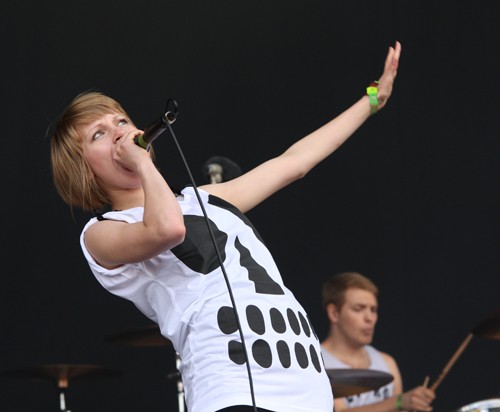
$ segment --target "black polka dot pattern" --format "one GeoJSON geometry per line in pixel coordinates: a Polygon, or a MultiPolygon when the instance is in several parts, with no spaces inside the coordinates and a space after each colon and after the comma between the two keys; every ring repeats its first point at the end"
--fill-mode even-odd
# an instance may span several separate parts
{"type": "Polygon", "coordinates": [[[286,325],[285,320],[283,316],[279,310],[275,308],[271,308],[270,311],[270,315],[272,327],[274,331],[281,334],[285,332],[286,330],[286,325]]]}
{"type": "Polygon", "coordinates": [[[299,312],[299,319],[305,334],[309,337],[311,335],[311,331],[309,327],[309,323],[308,322],[302,313],[299,312]]]}
{"type": "MultiPolygon", "coordinates": [[[[246,310],[247,326],[254,332],[263,337],[252,342],[250,355],[257,364],[264,368],[268,368],[275,362],[285,368],[289,368],[294,362],[304,369],[312,366],[318,373],[322,371],[321,353],[317,352],[316,347],[311,343],[307,349],[299,342],[287,342],[283,340],[278,340],[275,345],[278,359],[273,359],[273,353],[270,343],[279,335],[285,333],[288,328],[298,336],[302,333],[313,341],[316,341],[316,336],[311,337],[311,327],[305,315],[300,312],[296,315],[294,311],[286,308],[286,319],[277,307],[270,308],[269,313],[270,328],[266,328],[266,319],[260,308],[254,305],[247,305],[246,310]]],[[[233,308],[227,306],[219,308],[217,319],[219,328],[223,333],[228,335],[237,332],[237,325],[233,308]]],[[[234,363],[241,365],[245,363],[243,347],[240,341],[230,340],[228,344],[228,356],[234,363]]]]}
{"type": "Polygon", "coordinates": [[[272,363],[272,356],[270,347],[267,341],[260,339],[254,342],[252,346],[252,352],[254,359],[261,367],[265,368],[269,368],[272,363]]]}
{"type": "Polygon", "coordinates": [[[217,320],[219,328],[224,334],[231,334],[237,331],[238,327],[235,314],[233,308],[225,306],[220,308],[217,315],[217,320]]]}
{"type": "Polygon", "coordinates": [[[313,345],[312,344],[309,348],[309,352],[312,364],[318,372],[321,372],[321,365],[320,360],[318,357],[318,355],[313,345]]]}
{"type": "Polygon", "coordinates": [[[253,305],[249,305],[246,309],[246,313],[249,325],[252,330],[259,335],[263,335],[265,332],[265,325],[264,318],[261,311],[258,307],[253,305]]]}
{"type": "Polygon", "coordinates": [[[297,317],[294,312],[293,310],[289,309],[287,311],[287,317],[290,324],[290,326],[295,334],[298,335],[300,334],[300,326],[297,317]]]}
{"type": "Polygon", "coordinates": [[[276,347],[277,345],[277,350],[279,358],[281,365],[285,368],[289,368],[291,365],[291,357],[290,350],[286,342],[282,341],[278,341],[276,347]]]}
{"type": "Polygon", "coordinates": [[[242,343],[238,341],[230,341],[228,345],[228,349],[229,357],[233,362],[239,365],[243,365],[245,362],[245,357],[243,349],[242,343]]]}
{"type": "Polygon", "coordinates": [[[308,368],[309,362],[306,351],[302,344],[298,343],[295,343],[295,353],[297,360],[298,364],[304,369],[308,368]]]}

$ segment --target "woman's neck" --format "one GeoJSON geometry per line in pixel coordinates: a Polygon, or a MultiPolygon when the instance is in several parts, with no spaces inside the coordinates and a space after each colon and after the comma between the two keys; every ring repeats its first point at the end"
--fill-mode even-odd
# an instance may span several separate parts
{"type": "Polygon", "coordinates": [[[123,210],[130,209],[136,207],[144,207],[144,193],[142,189],[129,189],[129,190],[113,192],[111,195],[111,206],[113,210],[123,210]]]}

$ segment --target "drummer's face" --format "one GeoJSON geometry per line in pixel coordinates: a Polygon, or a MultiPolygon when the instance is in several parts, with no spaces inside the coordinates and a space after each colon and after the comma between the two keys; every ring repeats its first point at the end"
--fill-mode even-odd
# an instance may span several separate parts
{"type": "Polygon", "coordinates": [[[337,326],[346,336],[350,340],[354,343],[361,345],[365,345],[372,342],[376,324],[378,317],[378,305],[376,296],[371,292],[356,288],[351,288],[346,291],[345,296],[345,301],[338,315],[338,321],[337,326]]]}

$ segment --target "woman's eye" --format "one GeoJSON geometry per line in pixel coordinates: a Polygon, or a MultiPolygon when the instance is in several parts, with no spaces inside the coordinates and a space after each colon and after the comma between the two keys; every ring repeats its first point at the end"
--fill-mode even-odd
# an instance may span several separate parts
{"type": "Polygon", "coordinates": [[[128,124],[128,121],[125,119],[121,119],[118,121],[118,125],[120,126],[128,124]]]}
{"type": "Polygon", "coordinates": [[[103,131],[96,131],[92,138],[94,139],[92,140],[96,140],[100,138],[104,133],[103,131]]]}

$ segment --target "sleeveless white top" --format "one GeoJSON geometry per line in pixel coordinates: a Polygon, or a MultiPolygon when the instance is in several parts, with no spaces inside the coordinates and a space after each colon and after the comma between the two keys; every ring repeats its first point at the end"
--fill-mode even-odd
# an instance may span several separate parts
{"type": "MultiPolygon", "coordinates": [[[[110,292],[133,302],[139,310],[159,325],[162,334],[171,341],[181,360],[179,369],[183,380],[187,408],[191,412],[211,412],[234,405],[252,405],[245,353],[227,285],[194,189],[189,187],[183,190],[177,200],[183,212],[187,233],[183,243],[149,260],[108,270],[100,266],[85,248],[84,233],[98,218],[91,219],[83,229],[81,237],[82,250],[96,279],[110,292]]],[[[239,210],[221,199],[199,190],[231,287],[250,365],[256,406],[278,412],[333,412],[332,388],[322,362],[319,341],[304,309],[284,285],[280,274],[270,253],[249,221],[239,210]]],[[[109,212],[102,217],[131,223],[143,220],[143,207],[109,212]]]]}

